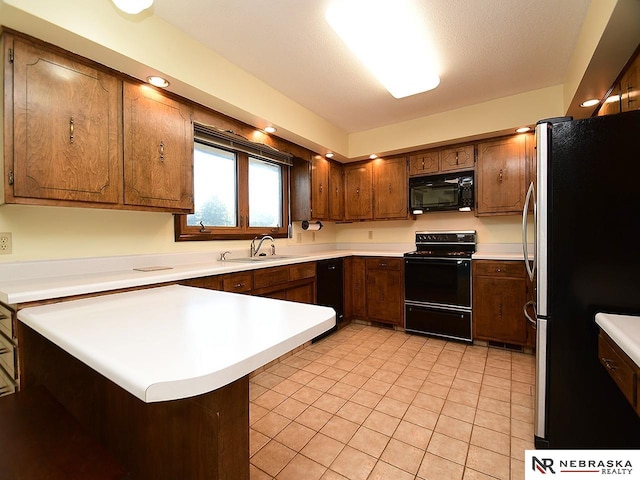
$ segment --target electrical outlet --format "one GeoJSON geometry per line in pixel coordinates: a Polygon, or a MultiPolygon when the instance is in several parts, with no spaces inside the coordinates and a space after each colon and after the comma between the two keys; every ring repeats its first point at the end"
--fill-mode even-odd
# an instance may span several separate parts
{"type": "Polygon", "coordinates": [[[12,252],[12,237],[11,233],[7,232],[4,232],[0,233],[0,254],[11,254],[12,252]]]}

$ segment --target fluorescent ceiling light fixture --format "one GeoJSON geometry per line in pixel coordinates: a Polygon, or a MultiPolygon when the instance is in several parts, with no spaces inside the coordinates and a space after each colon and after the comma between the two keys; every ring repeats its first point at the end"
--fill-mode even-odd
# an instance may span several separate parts
{"type": "Polygon", "coordinates": [[[129,14],[137,14],[144,10],[148,8],[153,4],[153,0],[113,0],[113,3],[122,11],[129,14]]]}
{"type": "Polygon", "coordinates": [[[169,81],[159,76],[148,76],[147,79],[148,83],[149,83],[154,86],[162,88],[165,88],[169,86],[169,81]]]}
{"type": "Polygon", "coordinates": [[[597,105],[599,103],[600,103],[598,99],[592,99],[585,101],[579,105],[582,107],[589,107],[597,105]]]}
{"type": "Polygon", "coordinates": [[[362,62],[395,98],[402,98],[430,90],[438,86],[440,82],[434,49],[429,39],[426,26],[423,20],[424,15],[418,9],[416,0],[335,0],[326,11],[326,19],[329,24],[362,62]]]}

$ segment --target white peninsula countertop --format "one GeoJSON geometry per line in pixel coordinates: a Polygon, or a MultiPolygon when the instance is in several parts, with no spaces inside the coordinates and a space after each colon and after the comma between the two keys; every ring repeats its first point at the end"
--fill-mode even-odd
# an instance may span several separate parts
{"type": "Polygon", "coordinates": [[[634,361],[636,365],[640,366],[640,316],[625,315],[605,313],[596,313],[595,320],[602,330],[634,361]]]}
{"type": "Polygon", "coordinates": [[[215,390],[236,380],[314,338],[335,325],[335,312],[332,308],[174,285],[101,296],[23,309],[17,314],[20,321],[144,402],[157,402],[190,397],[215,390]]]}

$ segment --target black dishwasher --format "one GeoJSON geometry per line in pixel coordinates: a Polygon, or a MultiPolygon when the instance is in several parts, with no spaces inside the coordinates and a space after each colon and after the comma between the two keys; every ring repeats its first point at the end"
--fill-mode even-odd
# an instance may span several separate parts
{"type": "Polygon", "coordinates": [[[313,339],[314,342],[323,338],[338,329],[338,324],[344,320],[344,299],[343,276],[343,258],[334,259],[323,260],[317,261],[316,304],[331,307],[336,311],[336,326],[319,336],[313,339]]]}

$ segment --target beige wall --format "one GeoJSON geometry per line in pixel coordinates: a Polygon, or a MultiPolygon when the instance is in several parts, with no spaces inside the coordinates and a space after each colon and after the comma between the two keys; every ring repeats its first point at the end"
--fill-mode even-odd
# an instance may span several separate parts
{"type": "MultiPolygon", "coordinates": [[[[578,59],[574,62],[569,83],[464,108],[378,129],[348,135],[152,15],[146,14],[134,19],[120,14],[108,0],[0,0],[0,17],[2,24],[88,57],[138,78],[144,78],[153,72],[169,76],[174,92],[260,128],[268,122],[277,126],[284,137],[311,149],[320,146],[334,151],[348,158],[364,156],[373,151],[380,153],[394,151],[507,129],[533,122],[542,117],[561,115],[573,95],[588,58],[603,31],[584,31],[578,59]]],[[[0,207],[0,232],[11,232],[13,237],[13,254],[0,256],[0,262],[58,258],[192,251],[211,251],[213,255],[230,248],[248,248],[248,242],[189,242],[177,243],[173,241],[173,218],[171,214],[70,208],[6,205],[0,207]]],[[[478,230],[480,243],[518,243],[520,225],[518,216],[479,219],[466,213],[434,213],[420,216],[416,221],[328,224],[314,236],[295,225],[293,239],[277,240],[279,245],[289,245],[346,242],[412,242],[414,230],[453,228],[478,230]]],[[[607,12],[617,1],[607,0],[607,12]]]]}

